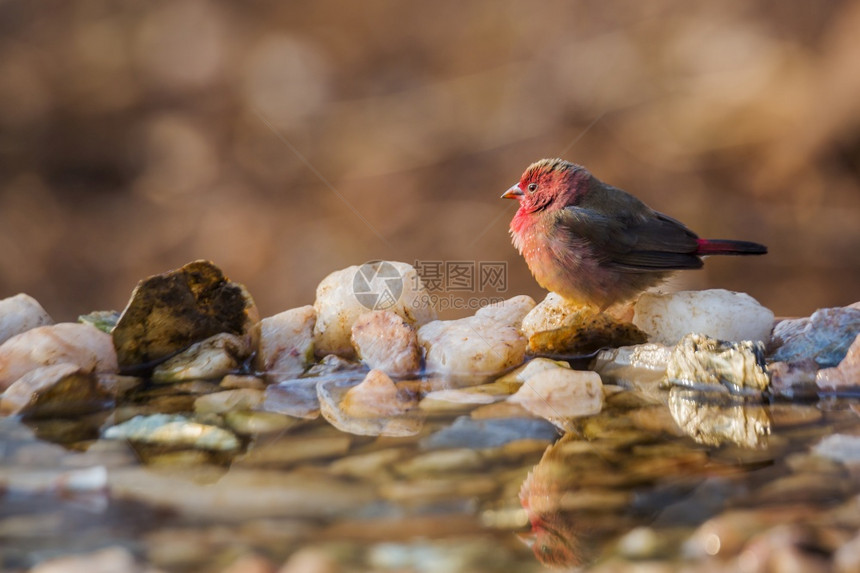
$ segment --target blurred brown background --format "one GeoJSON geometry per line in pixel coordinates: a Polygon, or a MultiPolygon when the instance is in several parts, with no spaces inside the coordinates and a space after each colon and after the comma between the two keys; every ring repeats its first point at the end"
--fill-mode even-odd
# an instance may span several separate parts
{"type": "Polygon", "coordinates": [[[372,259],[509,261],[509,294],[543,295],[510,243],[506,229],[516,204],[497,198],[534,159],[558,155],[588,166],[598,177],[628,190],[707,237],[749,239],[769,244],[772,253],[764,258],[710,259],[704,271],[684,273],[672,286],[688,288],[721,287],[746,291],[783,316],[860,300],[860,3],[769,0],[694,3],[683,1],[503,1],[371,2],[254,0],[249,2],[0,0],[0,296],[29,292],[60,321],[94,309],[123,307],[137,280],[199,258],[213,259],[233,279],[247,284],[265,315],[313,301],[315,285],[330,271],[372,259]]]}

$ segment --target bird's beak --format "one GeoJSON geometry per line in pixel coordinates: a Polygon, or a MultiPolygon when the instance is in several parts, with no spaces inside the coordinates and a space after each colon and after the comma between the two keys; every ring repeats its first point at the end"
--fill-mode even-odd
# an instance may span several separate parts
{"type": "Polygon", "coordinates": [[[519,187],[517,183],[508,189],[500,198],[517,199],[523,196],[523,191],[519,187]]]}

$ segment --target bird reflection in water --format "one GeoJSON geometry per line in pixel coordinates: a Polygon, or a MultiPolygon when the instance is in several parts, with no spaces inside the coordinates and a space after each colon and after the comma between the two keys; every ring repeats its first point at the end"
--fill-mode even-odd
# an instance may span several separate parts
{"type": "Polygon", "coordinates": [[[537,559],[545,565],[557,567],[579,566],[588,563],[596,554],[594,543],[597,533],[582,508],[572,507],[571,498],[587,479],[586,473],[589,467],[595,472],[610,471],[609,464],[592,452],[575,453],[576,446],[583,444],[575,435],[568,433],[545,451],[540,461],[532,470],[522,485],[519,494],[520,501],[527,514],[531,531],[520,534],[521,540],[531,547],[537,559]]]}
{"type": "Polygon", "coordinates": [[[729,443],[745,448],[759,449],[766,446],[771,423],[767,413],[760,405],[718,399],[712,396],[706,400],[684,389],[673,389],[668,398],[671,415],[689,437],[670,438],[637,430],[616,416],[615,427],[600,438],[589,440],[575,432],[570,432],[548,448],[520,487],[519,500],[528,518],[530,531],[519,536],[531,547],[539,562],[552,567],[576,567],[589,564],[604,554],[604,546],[640,524],[658,527],[701,522],[722,506],[726,498],[699,487],[710,478],[736,474],[744,469],[710,457],[709,448],[729,443]]]}

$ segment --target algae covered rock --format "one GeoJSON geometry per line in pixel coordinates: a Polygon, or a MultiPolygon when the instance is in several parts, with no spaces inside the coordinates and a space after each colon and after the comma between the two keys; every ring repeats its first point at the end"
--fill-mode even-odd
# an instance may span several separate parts
{"type": "Polygon", "coordinates": [[[700,334],[689,334],[684,337],[673,350],[669,358],[666,373],[668,381],[673,384],[706,391],[728,392],[740,394],[759,394],[768,387],[769,379],[765,366],[763,343],[750,341],[736,342],[728,342],[716,340],[700,334]]]}
{"type": "Polygon", "coordinates": [[[249,348],[253,347],[253,327],[260,319],[252,298],[243,285],[229,281],[218,267],[208,261],[195,261],[176,270],[147,278],[138,284],[112,333],[120,369],[127,371],[146,370],[194,344],[217,334],[226,333],[247,338],[249,348]]]}
{"type": "Polygon", "coordinates": [[[532,354],[567,355],[585,355],[604,347],[613,347],[644,343],[647,336],[633,324],[621,321],[610,314],[596,311],[590,307],[574,303],[566,300],[556,293],[550,293],[547,297],[526,315],[522,321],[522,332],[528,339],[528,352],[532,354]]]}
{"type": "Polygon", "coordinates": [[[736,399],[726,394],[690,390],[680,387],[673,387],[669,393],[669,409],[673,418],[681,429],[698,443],[714,446],[731,443],[750,449],[758,449],[766,447],[772,424],[771,419],[766,408],[760,404],[750,403],[736,399]]]}

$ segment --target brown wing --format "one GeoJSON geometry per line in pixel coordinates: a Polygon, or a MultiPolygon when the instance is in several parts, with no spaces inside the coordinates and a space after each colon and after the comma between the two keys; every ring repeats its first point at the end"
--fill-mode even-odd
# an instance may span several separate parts
{"type": "Polygon", "coordinates": [[[577,241],[586,243],[591,249],[591,254],[600,260],[606,266],[624,272],[651,272],[700,268],[704,262],[694,254],[697,246],[697,236],[677,220],[652,210],[625,192],[618,202],[630,203],[629,198],[636,202],[626,205],[609,205],[611,213],[629,213],[625,218],[606,214],[600,210],[583,206],[570,206],[559,211],[555,227],[556,232],[568,235],[572,244],[577,241]],[[617,210],[610,207],[622,207],[617,210]]]}

